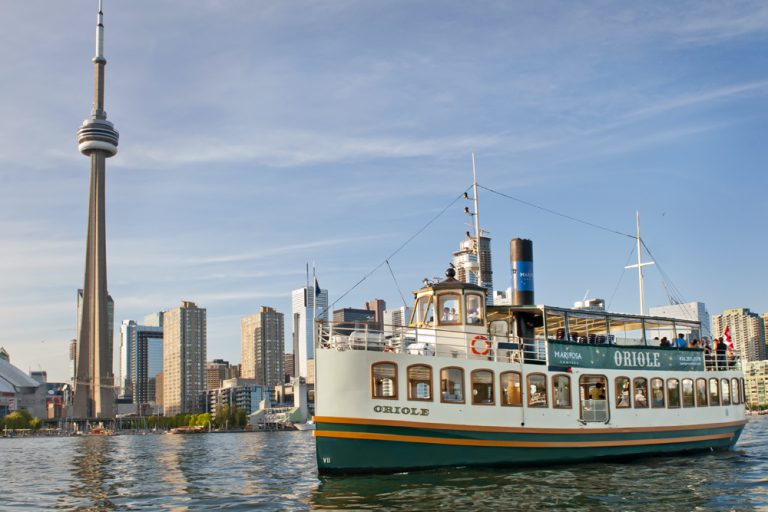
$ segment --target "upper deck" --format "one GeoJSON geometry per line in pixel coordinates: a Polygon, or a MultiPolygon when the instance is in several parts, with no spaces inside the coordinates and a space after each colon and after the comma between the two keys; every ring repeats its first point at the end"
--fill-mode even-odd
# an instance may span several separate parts
{"type": "Polygon", "coordinates": [[[734,351],[706,353],[704,348],[661,347],[661,339],[675,340],[682,333],[685,340],[700,339],[701,326],[698,321],[546,306],[486,306],[484,288],[450,279],[431,284],[415,292],[416,302],[407,326],[384,325],[379,329],[366,322],[339,324],[328,322],[318,324],[317,349],[325,348],[382,351],[419,355],[515,362],[546,365],[554,370],[572,367],[595,368],[642,368],[648,370],[714,371],[738,368],[739,357],[734,351]]]}

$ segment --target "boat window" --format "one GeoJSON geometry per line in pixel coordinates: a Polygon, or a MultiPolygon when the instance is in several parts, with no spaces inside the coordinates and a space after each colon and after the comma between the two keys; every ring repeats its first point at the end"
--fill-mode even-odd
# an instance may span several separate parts
{"type": "Polygon", "coordinates": [[[709,382],[709,397],[710,397],[709,401],[710,405],[715,406],[720,405],[719,391],[719,387],[718,380],[713,378],[709,382]]]}
{"type": "Polygon", "coordinates": [[[610,316],[610,340],[617,345],[624,346],[630,346],[643,345],[643,333],[642,318],[636,318],[620,317],[610,316]]]}
{"type": "Polygon", "coordinates": [[[695,407],[694,387],[694,383],[693,379],[682,379],[682,403],[683,407],[695,407]]]}
{"type": "Polygon", "coordinates": [[[654,408],[661,408],[665,407],[664,390],[664,383],[663,379],[659,378],[652,378],[651,381],[651,406],[654,408]]]}
{"type": "Polygon", "coordinates": [[[728,379],[721,379],[722,401],[722,405],[730,405],[730,387],[728,379]]]}
{"type": "Polygon", "coordinates": [[[441,369],[440,377],[441,393],[441,401],[451,403],[464,403],[464,392],[463,369],[455,367],[450,367],[441,369]]]}
{"type": "Polygon", "coordinates": [[[674,322],[651,319],[645,319],[645,332],[647,343],[647,345],[656,347],[660,346],[660,340],[665,337],[671,342],[673,342],[675,337],[674,322]]]}
{"type": "Polygon", "coordinates": [[[432,401],[432,368],[427,365],[412,365],[407,368],[408,396],[408,400],[419,400],[432,401]]]}
{"type": "Polygon", "coordinates": [[[521,375],[517,372],[505,372],[500,375],[500,380],[502,399],[501,405],[506,406],[522,406],[521,379],[521,375]]]}
{"type": "Polygon", "coordinates": [[[585,375],[580,378],[579,382],[581,410],[581,419],[586,422],[607,422],[609,418],[608,411],[608,400],[607,387],[608,381],[606,377],[601,375],[585,375]]]}
{"type": "Polygon", "coordinates": [[[438,301],[439,325],[455,325],[461,323],[461,319],[460,296],[455,294],[443,294],[438,296],[438,301]]]}
{"type": "Polygon", "coordinates": [[[547,396],[547,388],[546,375],[539,373],[535,373],[527,375],[528,399],[528,407],[548,407],[547,396]]]}
{"type": "Polygon", "coordinates": [[[607,328],[608,324],[606,316],[597,314],[569,312],[567,315],[568,330],[570,341],[586,344],[604,344],[608,342],[607,333],[607,328]]]}
{"type": "Polygon", "coordinates": [[[741,382],[740,390],[741,388],[742,399],[743,403],[748,403],[748,400],[745,385],[745,380],[744,378],[740,378],[740,384],[741,382]]]}
{"type": "Polygon", "coordinates": [[[484,323],[484,300],[482,296],[477,294],[470,294],[466,296],[466,325],[480,325],[484,323]]]}
{"type": "Polygon", "coordinates": [[[565,313],[560,311],[555,311],[547,309],[545,312],[547,331],[547,335],[548,339],[559,340],[567,340],[565,313]]]}
{"type": "Polygon", "coordinates": [[[471,372],[472,403],[476,405],[495,405],[493,380],[494,381],[492,370],[475,370],[471,372]]]}
{"type": "Polygon", "coordinates": [[[553,408],[571,408],[572,406],[570,377],[567,375],[556,375],[552,377],[553,399],[553,408]]]}
{"type": "Polygon", "coordinates": [[[417,326],[421,325],[424,321],[424,315],[426,311],[428,303],[431,297],[427,296],[423,296],[418,298],[411,317],[410,322],[410,326],[417,326]]]}
{"type": "Polygon", "coordinates": [[[615,384],[616,408],[631,408],[631,396],[630,379],[626,377],[617,377],[615,380],[615,384]]]}
{"type": "Polygon", "coordinates": [[[731,386],[733,398],[733,405],[737,405],[743,402],[740,396],[740,390],[739,386],[738,379],[734,378],[731,381],[731,386]]]}
{"type": "Polygon", "coordinates": [[[397,399],[397,364],[388,362],[374,363],[371,368],[372,376],[372,392],[373,398],[393,399],[397,399]]]}
{"type": "Polygon", "coordinates": [[[634,404],[635,408],[648,408],[648,396],[647,379],[640,377],[634,379],[634,404]]]}
{"type": "Polygon", "coordinates": [[[668,408],[679,408],[681,404],[680,401],[680,384],[678,379],[671,378],[667,380],[667,390],[668,408]]]}
{"type": "Polygon", "coordinates": [[[431,327],[435,325],[435,320],[434,307],[435,297],[430,297],[425,314],[422,325],[426,326],[431,327]]]}
{"type": "Polygon", "coordinates": [[[707,384],[706,379],[701,378],[696,380],[696,405],[700,407],[704,407],[708,405],[707,384]]]}

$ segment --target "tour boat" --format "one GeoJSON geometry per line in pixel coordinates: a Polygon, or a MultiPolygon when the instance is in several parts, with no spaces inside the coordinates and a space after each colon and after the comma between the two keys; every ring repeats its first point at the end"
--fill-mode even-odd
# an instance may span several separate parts
{"type": "Polygon", "coordinates": [[[333,322],[319,322],[315,342],[316,392],[315,439],[318,470],[321,474],[394,472],[441,467],[536,465],[730,448],[736,443],[745,424],[744,381],[736,356],[708,355],[701,349],[659,347],[659,338],[700,337],[700,323],[686,320],[533,304],[525,299],[532,262],[512,261],[514,294],[512,305],[487,305],[487,288],[458,280],[450,268],[444,281],[428,282],[415,293],[415,302],[408,325],[376,331],[364,324],[336,326],[333,322]]]}

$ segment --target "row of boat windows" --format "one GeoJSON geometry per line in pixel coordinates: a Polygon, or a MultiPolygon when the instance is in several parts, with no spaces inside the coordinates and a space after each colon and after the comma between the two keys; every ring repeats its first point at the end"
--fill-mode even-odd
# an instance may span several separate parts
{"type": "MultiPolygon", "coordinates": [[[[655,378],[647,379],[643,377],[615,377],[613,384],[616,409],[627,409],[698,407],[738,404],[743,403],[744,379],[690,378],[655,378]]],[[[379,362],[371,365],[372,397],[380,399],[399,399],[398,371],[397,363],[379,362]]],[[[408,400],[419,401],[433,401],[432,366],[417,364],[406,367],[406,391],[408,400]]],[[[444,403],[466,403],[464,369],[456,367],[447,367],[439,370],[440,401],[444,403]]],[[[471,370],[469,391],[471,403],[475,405],[496,405],[496,388],[494,371],[485,369],[471,370]]],[[[521,372],[507,371],[499,374],[499,403],[503,406],[522,406],[524,397],[521,372]]],[[[527,407],[550,407],[547,376],[542,373],[526,374],[527,407]]],[[[609,400],[608,378],[602,375],[584,375],[579,378],[579,400],[609,400]]],[[[558,374],[551,377],[551,403],[554,408],[572,408],[571,375],[558,374]]]]}

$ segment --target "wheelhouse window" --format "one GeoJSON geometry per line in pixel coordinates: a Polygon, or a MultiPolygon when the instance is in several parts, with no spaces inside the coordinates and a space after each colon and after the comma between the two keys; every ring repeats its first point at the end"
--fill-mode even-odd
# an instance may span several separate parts
{"type": "Polygon", "coordinates": [[[423,296],[418,298],[410,321],[410,326],[419,326],[423,325],[426,321],[425,317],[427,310],[430,305],[431,299],[433,297],[427,296],[423,296]]]}
{"type": "Polygon", "coordinates": [[[607,422],[609,418],[607,390],[608,381],[606,377],[601,375],[584,375],[579,379],[580,397],[580,414],[582,421],[589,422],[607,422]]]}
{"type": "Polygon", "coordinates": [[[452,367],[441,369],[440,375],[441,389],[441,401],[449,403],[464,403],[464,376],[462,368],[452,367]]]}
{"type": "Polygon", "coordinates": [[[556,375],[552,377],[553,397],[553,408],[572,408],[571,387],[571,381],[569,376],[565,375],[556,375]]]}
{"type": "Polygon", "coordinates": [[[696,380],[696,404],[700,407],[704,407],[708,405],[707,383],[706,379],[701,378],[696,380]]]}
{"type": "Polygon", "coordinates": [[[648,408],[648,384],[646,378],[639,377],[634,379],[633,383],[634,385],[634,404],[635,408],[648,408]]]}
{"type": "Polygon", "coordinates": [[[412,365],[407,368],[408,396],[408,400],[417,400],[432,401],[432,368],[427,365],[412,365]]]}
{"type": "Polygon", "coordinates": [[[521,377],[519,372],[505,372],[500,375],[500,386],[502,398],[501,405],[504,406],[522,406],[521,377]]]}
{"type": "Polygon", "coordinates": [[[466,297],[466,325],[482,325],[484,321],[484,298],[478,294],[468,294],[466,297]]]}
{"type": "Polygon", "coordinates": [[[494,382],[493,372],[489,370],[475,370],[471,372],[472,403],[476,405],[495,405],[493,380],[494,382]]]}
{"type": "Polygon", "coordinates": [[[372,380],[372,390],[373,398],[388,399],[397,399],[397,364],[388,362],[374,363],[371,368],[372,380]]]}
{"type": "Polygon", "coordinates": [[[710,405],[715,406],[720,405],[719,384],[717,379],[714,378],[709,380],[709,401],[710,405]]]}
{"type": "Polygon", "coordinates": [[[616,408],[631,408],[631,394],[630,379],[626,377],[617,377],[615,380],[615,384],[616,408]]]}
{"type": "Polygon", "coordinates": [[[671,378],[667,380],[667,388],[668,408],[679,408],[681,404],[680,401],[680,384],[678,379],[671,378]]]}
{"type": "Polygon", "coordinates": [[[665,407],[664,388],[664,383],[663,379],[659,378],[652,378],[651,381],[651,404],[652,408],[661,408],[665,407]]]}
{"type": "Polygon", "coordinates": [[[461,319],[460,296],[456,294],[443,294],[438,296],[438,303],[439,325],[456,325],[461,323],[461,319]]]}
{"type": "Polygon", "coordinates": [[[528,397],[528,407],[548,407],[547,398],[547,380],[545,375],[540,373],[535,373],[527,375],[528,397]]]}
{"type": "Polygon", "coordinates": [[[694,387],[694,383],[693,379],[682,379],[682,403],[683,407],[695,407],[694,387]]]}
{"type": "Polygon", "coordinates": [[[734,378],[731,381],[732,398],[732,402],[735,406],[743,402],[742,398],[740,395],[740,389],[738,379],[734,378]]]}
{"type": "Polygon", "coordinates": [[[728,379],[722,379],[721,383],[722,397],[722,405],[730,405],[730,385],[728,379]]]}

